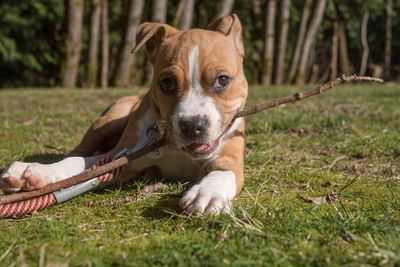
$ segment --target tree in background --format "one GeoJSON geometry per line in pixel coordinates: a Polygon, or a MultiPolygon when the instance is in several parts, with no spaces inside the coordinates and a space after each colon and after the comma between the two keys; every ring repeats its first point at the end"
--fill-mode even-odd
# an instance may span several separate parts
{"type": "Polygon", "coordinates": [[[385,54],[384,65],[385,77],[389,77],[391,72],[391,66],[392,46],[392,27],[393,7],[393,1],[391,0],[387,0],[386,3],[386,29],[385,54]]]}
{"type": "Polygon", "coordinates": [[[266,15],[265,26],[266,30],[265,32],[263,54],[262,85],[268,85],[272,83],[273,66],[274,60],[274,53],[275,31],[275,26],[276,4],[276,0],[269,0],[268,2],[266,15]]]}
{"type": "Polygon", "coordinates": [[[360,76],[364,76],[366,72],[368,60],[369,52],[369,47],[367,37],[367,29],[369,17],[369,12],[367,11],[365,12],[364,12],[362,20],[361,33],[361,41],[363,50],[362,55],[362,59],[361,61],[359,74],[360,76]]]}
{"type": "Polygon", "coordinates": [[[76,87],[79,68],[81,50],[82,46],[82,30],[83,18],[84,0],[68,0],[67,16],[68,20],[68,33],[66,41],[66,60],[65,67],[63,75],[63,86],[69,88],[76,87]]]}
{"type": "Polygon", "coordinates": [[[142,15],[144,6],[144,0],[130,0],[129,2],[128,13],[124,33],[124,37],[121,41],[121,44],[118,57],[118,61],[116,69],[115,78],[115,85],[119,86],[126,87],[130,85],[130,81],[132,70],[132,65],[133,57],[131,51],[135,45],[135,37],[137,29],[141,22],[142,15]]]}
{"type": "Polygon", "coordinates": [[[178,9],[176,17],[180,20],[179,21],[178,28],[181,30],[186,30],[190,29],[192,25],[194,8],[195,0],[181,0],[178,9]]]}
{"type": "Polygon", "coordinates": [[[151,21],[154,22],[162,23],[166,23],[167,9],[167,0],[153,0],[152,3],[152,12],[151,21]]]}
{"type": "Polygon", "coordinates": [[[280,33],[278,51],[277,61],[276,68],[276,74],[275,83],[278,84],[282,84],[282,83],[284,79],[285,63],[285,59],[287,44],[287,37],[289,29],[290,9],[291,2],[292,1],[288,0],[281,1],[280,25],[280,33]]]}
{"type": "Polygon", "coordinates": [[[102,39],[102,55],[101,57],[102,61],[101,65],[100,82],[101,88],[105,88],[108,87],[108,83],[109,63],[109,37],[108,16],[108,0],[102,0],[101,11],[101,17],[102,39]]]}
{"type": "Polygon", "coordinates": [[[218,18],[228,15],[232,13],[233,6],[235,1],[233,0],[222,0],[220,4],[220,7],[218,12],[215,17],[215,19],[218,18]]]}
{"type": "Polygon", "coordinates": [[[307,64],[310,63],[310,57],[312,50],[313,45],[315,45],[316,40],[316,36],[318,28],[321,23],[325,10],[327,0],[319,0],[316,5],[312,19],[310,23],[308,31],[305,38],[302,53],[298,70],[296,78],[296,83],[301,84],[305,83],[306,79],[306,72],[307,64]]]}
{"type": "Polygon", "coordinates": [[[84,85],[88,87],[92,87],[96,86],[97,75],[98,65],[98,56],[99,36],[100,30],[101,8],[101,0],[92,0],[91,2],[92,6],[90,23],[89,38],[88,59],[86,65],[86,77],[84,85]]]}
{"type": "Polygon", "coordinates": [[[130,8],[130,4],[136,0],[111,1],[107,9],[100,9],[104,0],[75,1],[82,4],[81,18],[77,20],[72,17],[77,12],[70,12],[69,4],[76,2],[69,0],[39,0],[23,1],[3,0],[0,9],[0,87],[17,86],[59,86],[69,82],[69,88],[77,85],[85,87],[116,85],[118,76],[118,84],[122,86],[147,85],[151,77],[151,68],[146,62],[146,57],[144,49],[134,55],[130,54],[135,38],[135,29],[128,35],[129,12],[142,12],[137,24],[146,21],[169,22],[178,27],[186,28],[190,27],[205,28],[214,17],[231,12],[236,12],[242,23],[246,56],[244,64],[249,83],[257,83],[268,77],[268,83],[308,83],[321,82],[341,73],[353,73],[355,69],[367,75],[384,76],[388,80],[400,79],[400,43],[399,36],[391,32],[399,32],[400,20],[395,19],[400,9],[400,2],[391,0],[317,0],[291,1],[290,8],[285,8],[287,0],[275,1],[275,18],[267,17],[270,0],[232,1],[155,0],[143,2],[142,8],[130,8]],[[126,71],[128,78],[122,83],[119,74],[122,58],[127,59],[129,67],[121,67],[126,71]],[[319,24],[315,23],[318,7],[322,2],[326,2],[319,24]],[[72,31],[80,45],[71,46],[72,31]],[[80,34],[76,34],[78,26],[69,27],[69,23],[77,23],[81,25],[80,34]],[[190,21],[190,26],[183,26],[183,21],[190,21]],[[269,65],[268,75],[262,70],[269,65]],[[276,32],[276,38],[266,33],[276,32]],[[266,44],[272,40],[272,45],[266,44]],[[68,28],[74,29],[69,33],[68,28]]]}
{"type": "Polygon", "coordinates": [[[334,7],[335,17],[339,24],[338,25],[339,48],[340,60],[340,65],[341,73],[348,75],[350,75],[353,71],[353,67],[350,61],[349,57],[349,53],[347,37],[346,20],[344,13],[341,9],[341,7],[343,7],[342,3],[335,0],[333,1],[334,7]]]}
{"type": "Polygon", "coordinates": [[[288,82],[290,83],[294,82],[297,72],[300,58],[303,46],[307,28],[307,26],[310,14],[313,1],[311,0],[305,0],[303,9],[301,19],[299,30],[297,35],[297,39],[294,51],[292,58],[292,61],[289,73],[288,82]]]}
{"type": "MultiPolygon", "coordinates": [[[[152,1],[151,20],[152,22],[165,23],[167,22],[167,7],[168,1],[166,0],[154,0],[152,1]]],[[[146,85],[150,84],[151,80],[153,76],[153,69],[151,64],[148,60],[148,58],[146,54],[144,65],[146,70],[142,75],[145,86],[146,85]]]]}
{"type": "Polygon", "coordinates": [[[65,11],[67,4],[60,0],[19,1],[17,5],[14,0],[2,0],[0,6],[0,52],[0,87],[41,86],[60,86],[62,82],[61,68],[65,66],[67,23],[65,11]]]}
{"type": "Polygon", "coordinates": [[[338,73],[338,53],[339,47],[338,43],[339,37],[339,24],[337,16],[335,16],[332,27],[332,33],[333,31],[332,37],[331,52],[330,75],[330,79],[333,79],[337,77],[338,73]]]}

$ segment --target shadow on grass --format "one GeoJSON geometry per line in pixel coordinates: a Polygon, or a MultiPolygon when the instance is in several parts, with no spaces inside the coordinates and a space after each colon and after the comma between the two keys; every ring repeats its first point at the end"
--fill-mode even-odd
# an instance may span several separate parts
{"type": "MultiPolygon", "coordinates": [[[[151,202],[151,206],[145,208],[141,213],[143,217],[151,219],[170,219],[173,214],[180,214],[181,212],[178,204],[181,197],[180,193],[171,192],[165,191],[165,194],[159,195],[151,193],[147,198],[143,199],[135,200],[131,203],[146,202],[151,202]]],[[[175,182],[167,182],[163,179],[138,178],[125,183],[119,184],[119,183],[108,185],[104,187],[98,188],[92,191],[93,193],[98,194],[107,194],[114,191],[118,191],[124,195],[133,197],[138,196],[138,192],[131,192],[133,191],[137,191],[138,187],[142,189],[146,186],[153,185],[160,182],[165,182],[168,186],[172,186],[175,182]]],[[[93,201],[94,206],[98,205],[102,201],[93,201]]],[[[125,205],[123,204],[117,204],[120,205],[125,205]]]]}
{"type": "Polygon", "coordinates": [[[149,207],[144,210],[141,215],[144,217],[152,219],[170,219],[172,215],[170,214],[173,213],[179,214],[182,212],[181,211],[178,204],[181,196],[176,194],[168,194],[159,198],[157,202],[154,206],[149,207]],[[165,211],[168,211],[172,213],[168,213],[165,211]]]}
{"type": "Polygon", "coordinates": [[[23,159],[24,162],[37,162],[45,164],[48,164],[57,162],[65,158],[67,156],[64,154],[46,153],[45,154],[41,154],[31,155],[25,156],[23,159]]]}

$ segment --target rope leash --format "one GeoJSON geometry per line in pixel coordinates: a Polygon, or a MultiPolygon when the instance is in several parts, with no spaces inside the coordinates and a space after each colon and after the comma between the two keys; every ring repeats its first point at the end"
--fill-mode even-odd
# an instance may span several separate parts
{"type": "MultiPolygon", "coordinates": [[[[23,216],[63,202],[83,193],[98,187],[100,185],[106,184],[120,178],[124,168],[129,162],[161,147],[167,143],[163,135],[163,130],[153,126],[146,134],[150,135],[149,142],[144,143],[129,150],[122,151],[113,157],[104,158],[100,160],[88,170],[59,182],[54,183],[37,190],[32,191],[0,196],[0,218],[14,218],[23,216]]],[[[302,93],[297,93],[293,95],[280,98],[260,104],[242,111],[238,111],[226,128],[223,133],[227,132],[237,118],[248,116],[284,104],[296,102],[306,98],[320,94],[340,84],[353,81],[362,81],[383,83],[382,79],[364,76],[358,76],[354,74],[350,76],[343,75],[309,91],[302,93]]]]}
{"type": "MultiPolygon", "coordinates": [[[[23,200],[0,205],[0,218],[20,217],[24,215],[33,213],[43,209],[66,201],[75,196],[72,194],[66,194],[61,190],[36,197],[24,200],[23,200]]],[[[98,187],[99,185],[107,183],[120,176],[125,166],[121,166],[90,180],[83,182],[89,184],[89,190],[98,187]]],[[[95,169],[105,165],[112,161],[112,157],[108,157],[100,160],[95,164],[90,169],[95,169]]]]}

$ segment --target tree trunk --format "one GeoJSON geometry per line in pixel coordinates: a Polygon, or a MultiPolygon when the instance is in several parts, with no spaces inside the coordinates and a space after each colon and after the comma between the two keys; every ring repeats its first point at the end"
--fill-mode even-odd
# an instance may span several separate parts
{"type": "Polygon", "coordinates": [[[337,77],[338,71],[338,46],[339,24],[337,19],[335,19],[335,21],[333,23],[333,33],[332,37],[331,54],[331,60],[330,67],[331,71],[330,72],[330,78],[331,80],[337,77]]]}
{"type": "Polygon", "coordinates": [[[366,72],[368,62],[369,50],[368,42],[367,37],[367,28],[369,16],[369,12],[368,11],[364,13],[362,21],[361,34],[361,40],[363,49],[362,58],[359,74],[360,76],[364,76],[366,72]]]}
{"type": "Polygon", "coordinates": [[[285,67],[285,58],[286,52],[287,38],[289,26],[290,10],[291,1],[289,0],[283,0],[281,4],[282,4],[281,8],[280,29],[280,37],[279,41],[278,54],[276,70],[276,78],[275,83],[280,85],[283,81],[284,77],[283,78],[285,67]]]}
{"type": "Polygon", "coordinates": [[[308,83],[312,85],[315,84],[317,84],[318,79],[320,71],[320,69],[318,68],[320,68],[318,64],[313,64],[311,67],[310,73],[311,72],[309,81],[308,83]]]}
{"type": "MultiPolygon", "coordinates": [[[[310,53],[308,58],[307,59],[308,62],[306,67],[304,75],[305,79],[304,82],[307,83],[307,78],[308,80],[308,84],[311,84],[311,80],[313,73],[313,66],[318,64],[315,64],[316,54],[316,49],[317,41],[315,38],[310,47],[310,53]]],[[[320,70],[318,69],[317,69],[318,71],[320,70]]]]}
{"type": "Polygon", "coordinates": [[[261,15],[262,11],[262,7],[261,0],[252,0],[252,6],[251,4],[252,9],[252,13],[253,19],[252,17],[253,23],[253,27],[258,30],[259,29],[261,29],[263,25],[262,24],[262,20],[259,19],[261,15]]]}
{"type": "Polygon", "coordinates": [[[215,19],[228,15],[230,15],[232,11],[234,3],[234,0],[222,0],[220,6],[221,4],[220,9],[215,18],[215,19]]]}
{"type": "Polygon", "coordinates": [[[102,53],[101,78],[101,88],[106,88],[108,85],[108,78],[109,56],[109,46],[108,25],[108,0],[102,0],[101,25],[102,23],[102,53]]]}
{"type": "Polygon", "coordinates": [[[288,81],[289,83],[293,83],[294,79],[295,79],[298,67],[300,57],[303,45],[307,27],[308,21],[310,14],[312,4],[313,0],[305,0],[300,24],[299,31],[293,56],[289,74],[288,81]]]}
{"type": "Polygon", "coordinates": [[[263,57],[263,65],[262,84],[267,85],[271,84],[272,80],[272,76],[274,57],[273,58],[274,52],[275,26],[276,4],[276,0],[269,0],[267,7],[267,15],[265,25],[266,23],[266,30],[264,42],[263,57]]]}
{"type": "MultiPolygon", "coordinates": [[[[252,23],[251,27],[252,29],[250,44],[259,58],[263,58],[263,50],[260,48],[258,40],[259,36],[264,35],[263,22],[261,18],[262,16],[262,5],[261,0],[252,0],[251,3],[251,15],[250,15],[252,23]]],[[[253,66],[249,71],[253,74],[253,81],[257,83],[257,84],[261,84],[262,80],[262,64],[263,66],[262,60],[257,60],[253,66]]],[[[263,43],[260,44],[263,45],[263,43]]]]}
{"type": "Polygon", "coordinates": [[[100,30],[101,6],[100,0],[92,0],[92,10],[91,15],[90,30],[88,54],[88,60],[86,68],[86,73],[85,86],[91,87],[95,87],[97,78],[98,60],[97,62],[98,54],[99,32],[100,30]]]}
{"type": "Polygon", "coordinates": [[[348,48],[345,25],[343,21],[340,21],[339,26],[339,44],[340,50],[339,48],[340,54],[340,60],[341,70],[342,74],[350,75],[352,72],[352,66],[350,61],[348,52],[348,48]]]}
{"type": "Polygon", "coordinates": [[[389,77],[391,72],[391,64],[392,44],[392,27],[393,7],[393,1],[391,0],[387,0],[386,3],[386,40],[385,44],[384,71],[384,75],[385,77],[389,77]]]}
{"type": "Polygon", "coordinates": [[[310,52],[311,47],[316,40],[316,36],[318,28],[321,22],[324,15],[327,0],[319,0],[316,5],[313,17],[310,23],[309,29],[305,38],[303,49],[300,60],[299,67],[296,79],[296,84],[304,84],[305,80],[305,74],[308,63],[309,58],[311,51],[310,52]]]}
{"type": "Polygon", "coordinates": [[[153,0],[152,3],[152,21],[155,22],[162,23],[166,23],[167,7],[167,0],[153,0]]]}
{"type": "Polygon", "coordinates": [[[172,25],[174,26],[172,27],[178,28],[180,19],[181,19],[183,13],[186,0],[180,0],[178,6],[176,10],[175,16],[172,25]]]}
{"type": "Polygon", "coordinates": [[[179,29],[184,31],[190,29],[192,25],[193,16],[194,6],[195,0],[181,0],[184,1],[183,7],[182,14],[179,18],[179,29]]]}
{"type": "Polygon", "coordinates": [[[83,18],[84,0],[68,0],[68,32],[66,44],[66,64],[63,77],[63,86],[71,88],[72,87],[76,87],[78,73],[79,69],[80,55],[82,44],[82,28],[83,18]]]}
{"type": "Polygon", "coordinates": [[[137,29],[140,24],[142,16],[144,4],[144,0],[130,0],[129,4],[129,8],[127,18],[123,39],[122,39],[118,58],[119,58],[118,64],[116,70],[115,78],[115,82],[117,86],[127,87],[130,83],[131,72],[133,57],[131,51],[135,45],[135,41],[136,33],[137,29]]]}
{"type": "MultiPolygon", "coordinates": [[[[152,8],[151,21],[154,22],[162,23],[166,23],[167,7],[167,0],[153,0],[152,5],[153,3],[152,8]]],[[[146,59],[144,63],[143,64],[145,71],[143,72],[143,76],[142,80],[145,85],[149,85],[151,82],[153,75],[153,70],[152,66],[148,60],[147,61],[148,57],[146,54],[146,59]]]]}

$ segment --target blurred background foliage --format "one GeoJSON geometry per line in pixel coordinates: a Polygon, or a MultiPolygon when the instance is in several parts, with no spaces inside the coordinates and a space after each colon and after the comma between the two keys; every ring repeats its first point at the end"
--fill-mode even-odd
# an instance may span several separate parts
{"type": "MultiPolygon", "coordinates": [[[[69,0],[2,0],[0,4],[0,87],[46,87],[63,86],[66,56],[66,41],[68,33],[68,10],[69,0]]],[[[369,12],[368,31],[367,36],[369,51],[367,74],[373,75],[378,67],[384,68],[385,60],[385,45],[387,41],[387,1],[383,0],[339,0],[328,0],[322,22],[318,28],[312,65],[318,66],[319,71],[317,80],[309,78],[309,82],[326,80],[330,77],[325,70],[330,68],[332,53],[333,22],[339,18],[344,23],[349,58],[352,72],[358,72],[362,58],[361,25],[364,14],[369,12]]],[[[246,57],[245,62],[246,73],[250,83],[262,82],[261,78],[264,62],[263,53],[266,31],[266,19],[269,1],[265,0],[253,1],[235,0],[231,11],[238,15],[243,25],[246,57]]],[[[108,0],[109,68],[108,79],[113,86],[112,77],[116,67],[118,54],[121,44],[131,0],[108,0]]],[[[284,76],[286,76],[291,63],[305,1],[291,0],[290,15],[285,53],[284,76]]],[[[400,8],[400,1],[393,1],[392,6],[392,34],[390,72],[381,75],[390,80],[398,80],[400,72],[400,20],[396,18],[400,8]]],[[[83,19],[81,47],[76,86],[84,86],[85,66],[88,57],[90,18],[94,1],[80,0],[83,5],[83,19]]],[[[191,26],[203,28],[215,18],[224,1],[211,1],[195,0],[191,26]]],[[[142,50],[134,59],[128,86],[148,84],[148,68],[145,54],[142,50]]],[[[178,8],[186,0],[168,0],[166,12],[166,22],[178,27],[180,17],[177,16],[178,8]]],[[[144,6],[140,21],[150,21],[152,17],[152,8],[154,1],[144,1],[144,6]]],[[[279,19],[281,1],[277,0],[276,5],[275,44],[276,50],[279,45],[278,35],[281,27],[279,19]]],[[[344,71],[337,67],[339,75],[344,71]]],[[[313,9],[316,4],[319,0],[313,2],[313,9]]],[[[284,83],[290,82],[284,77],[284,83]]],[[[99,52],[99,63],[102,57],[99,52]]]]}

